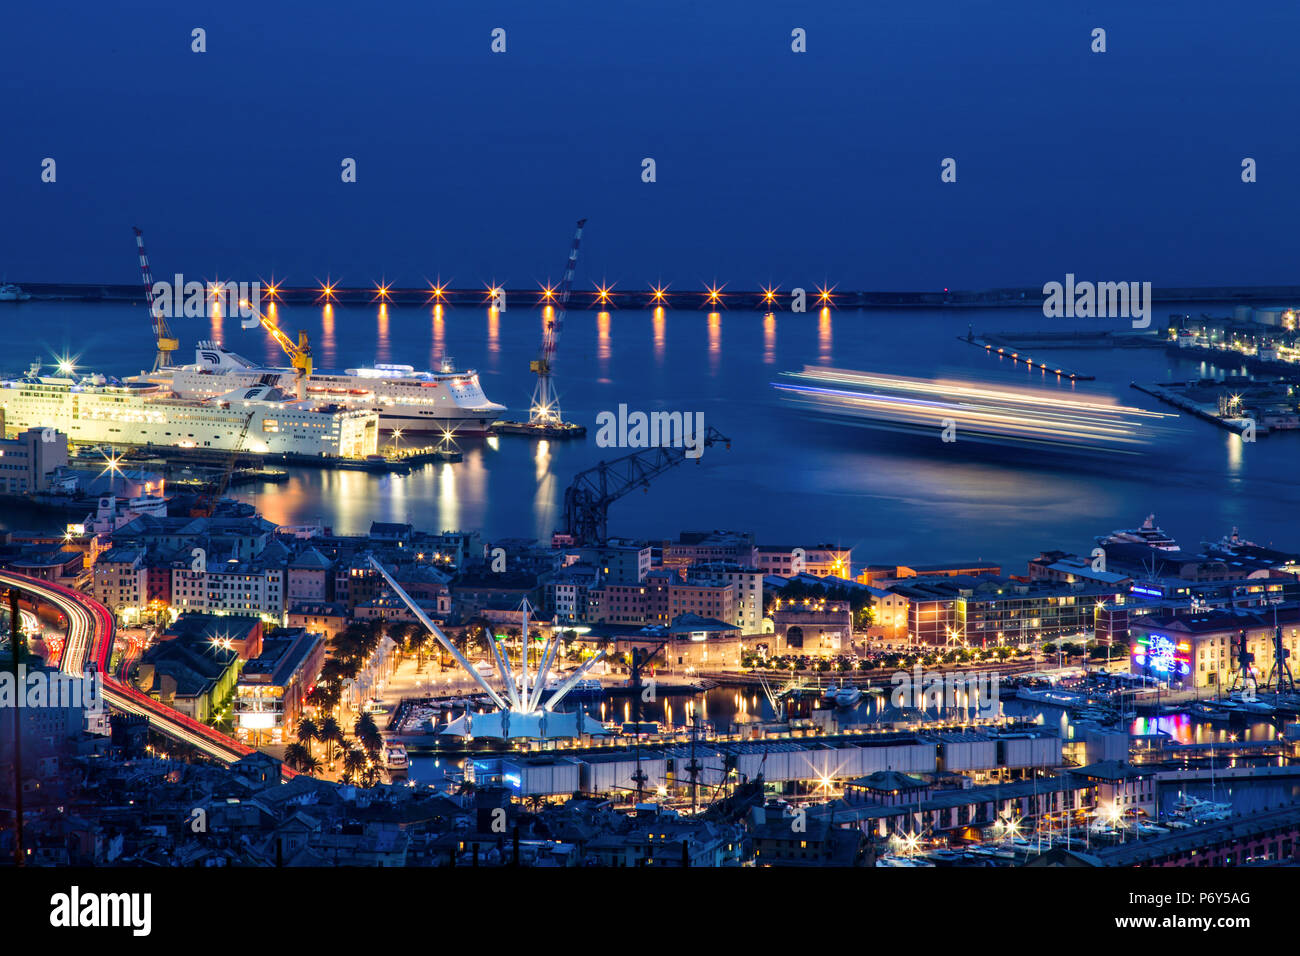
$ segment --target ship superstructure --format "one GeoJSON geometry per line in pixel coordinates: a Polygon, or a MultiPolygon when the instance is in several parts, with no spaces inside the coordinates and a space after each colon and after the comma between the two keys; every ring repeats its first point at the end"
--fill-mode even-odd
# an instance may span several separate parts
{"type": "Polygon", "coordinates": [[[25,376],[0,382],[0,401],[6,429],[51,428],[66,434],[72,443],[240,450],[256,453],[356,458],[376,453],[378,444],[378,414],[368,409],[310,399],[300,401],[271,382],[256,381],[204,398],[180,398],[158,383],[143,381],[123,382],[97,374],[80,377],[40,375],[39,366],[33,366],[25,376]]]}
{"type": "MultiPolygon", "coordinates": [[[[373,410],[378,414],[380,431],[391,431],[469,434],[486,432],[505,407],[487,400],[474,370],[456,370],[450,360],[444,360],[439,371],[416,371],[412,366],[383,364],[338,372],[314,371],[306,376],[305,391],[307,400],[325,401],[351,408],[373,410]]],[[[209,399],[235,389],[268,383],[290,392],[298,386],[296,370],[260,365],[214,342],[199,342],[192,365],[177,366],[135,379],[167,387],[180,399],[209,399]]]]}

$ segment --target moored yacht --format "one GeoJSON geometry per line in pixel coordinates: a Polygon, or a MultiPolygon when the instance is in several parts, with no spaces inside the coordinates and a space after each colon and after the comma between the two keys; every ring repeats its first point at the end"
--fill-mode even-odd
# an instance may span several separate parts
{"type": "Polygon", "coordinates": [[[1156,525],[1154,514],[1149,514],[1138,529],[1119,529],[1096,539],[1100,544],[1121,543],[1142,544],[1155,549],[1171,552],[1178,552],[1182,550],[1174,539],[1156,525]]]}

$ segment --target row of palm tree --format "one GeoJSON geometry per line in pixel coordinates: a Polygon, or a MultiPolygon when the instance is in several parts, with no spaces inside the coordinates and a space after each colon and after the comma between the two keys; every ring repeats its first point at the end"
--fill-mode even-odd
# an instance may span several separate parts
{"type": "Polygon", "coordinates": [[[381,642],[385,633],[407,654],[417,654],[418,666],[423,666],[423,657],[433,637],[429,631],[418,623],[373,621],[353,622],[331,640],[331,654],[305,701],[326,716],[317,721],[305,716],[298,724],[295,742],[286,747],[284,757],[286,764],[308,774],[341,758],[344,783],[360,782],[368,787],[378,780],[383,740],[372,714],[363,714],[355,722],[351,744],[333,714],[341,700],[345,681],[354,680],[381,642]],[[317,758],[313,746],[314,742],[324,746],[324,761],[317,758]]]}

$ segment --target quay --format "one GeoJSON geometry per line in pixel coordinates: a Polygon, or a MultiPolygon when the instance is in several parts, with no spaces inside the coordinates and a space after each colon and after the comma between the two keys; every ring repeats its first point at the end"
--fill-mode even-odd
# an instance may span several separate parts
{"type": "MultiPolygon", "coordinates": [[[[1179,395],[1168,385],[1158,385],[1144,386],[1132,381],[1129,386],[1190,414],[1232,432],[1241,434],[1254,424],[1254,419],[1229,419],[1220,417],[1202,405],[1191,401],[1179,395]]],[[[1257,434],[1268,434],[1267,426],[1255,426],[1257,434]]]]}
{"type": "MultiPolygon", "coordinates": [[[[895,771],[911,774],[966,773],[1012,777],[1062,765],[1061,737],[1055,729],[1032,725],[978,728],[949,725],[926,730],[887,729],[830,736],[752,740],[690,740],[689,736],[667,744],[613,745],[606,743],[551,749],[541,752],[505,751],[472,755],[476,780],[501,774],[520,781],[515,796],[625,795],[636,788],[636,773],[644,775],[642,790],[700,785],[715,787],[760,779],[794,794],[807,793],[878,772],[895,771]],[[529,767],[566,768],[530,783],[529,767]]],[[[393,738],[414,755],[439,752],[407,738],[393,738]]]]}
{"type": "Polygon", "coordinates": [[[288,480],[286,473],[263,467],[266,463],[387,473],[408,471],[413,467],[433,462],[460,462],[464,455],[457,449],[441,445],[407,449],[395,454],[371,456],[363,459],[286,453],[259,453],[225,449],[193,449],[145,444],[123,446],[123,457],[135,463],[160,462],[171,465],[206,466],[221,469],[233,457],[237,471],[232,475],[244,472],[243,482],[288,480]]]}
{"type": "Polygon", "coordinates": [[[1195,359],[1207,356],[1220,365],[1242,367],[1252,373],[1279,376],[1294,384],[1300,376],[1300,368],[1296,364],[1274,359],[1265,359],[1233,349],[1219,346],[1197,344],[1190,347],[1182,347],[1175,343],[1166,343],[1166,351],[1170,356],[1186,359],[1195,359]]]}

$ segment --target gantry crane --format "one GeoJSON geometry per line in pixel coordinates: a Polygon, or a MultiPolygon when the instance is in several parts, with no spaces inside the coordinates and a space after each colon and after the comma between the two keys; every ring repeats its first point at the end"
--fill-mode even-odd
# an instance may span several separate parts
{"type": "Polygon", "coordinates": [[[155,306],[153,294],[153,282],[147,254],[143,243],[142,232],[137,226],[133,228],[136,239],[146,299],[156,342],[155,371],[172,365],[171,354],[179,348],[179,341],[172,334],[167,324],[161,308],[155,306]]]}
{"type": "Polygon", "coordinates": [[[289,358],[295,373],[295,386],[297,399],[305,399],[307,380],[313,371],[313,359],[306,331],[300,329],[296,343],[281,330],[276,323],[267,317],[248,301],[242,301],[241,306],[251,310],[257,317],[261,325],[274,339],[289,358]]]}
{"type": "MultiPolygon", "coordinates": [[[[648,487],[650,479],[682,463],[686,458],[686,448],[667,446],[636,451],[609,461],[604,461],[576,475],[565,493],[564,506],[565,534],[571,537],[576,545],[603,545],[608,539],[607,523],[609,506],[636,488],[648,487]]],[[[701,441],[707,447],[722,442],[729,449],[731,440],[709,425],[701,441]]]]}
{"type": "Polygon", "coordinates": [[[563,424],[557,393],[552,380],[554,362],[576,265],[583,228],[587,219],[577,220],[576,228],[562,281],[554,296],[558,301],[553,308],[552,317],[545,324],[542,342],[538,358],[530,363],[530,370],[538,376],[530,408],[529,424],[537,426],[551,426],[563,424]]]}

